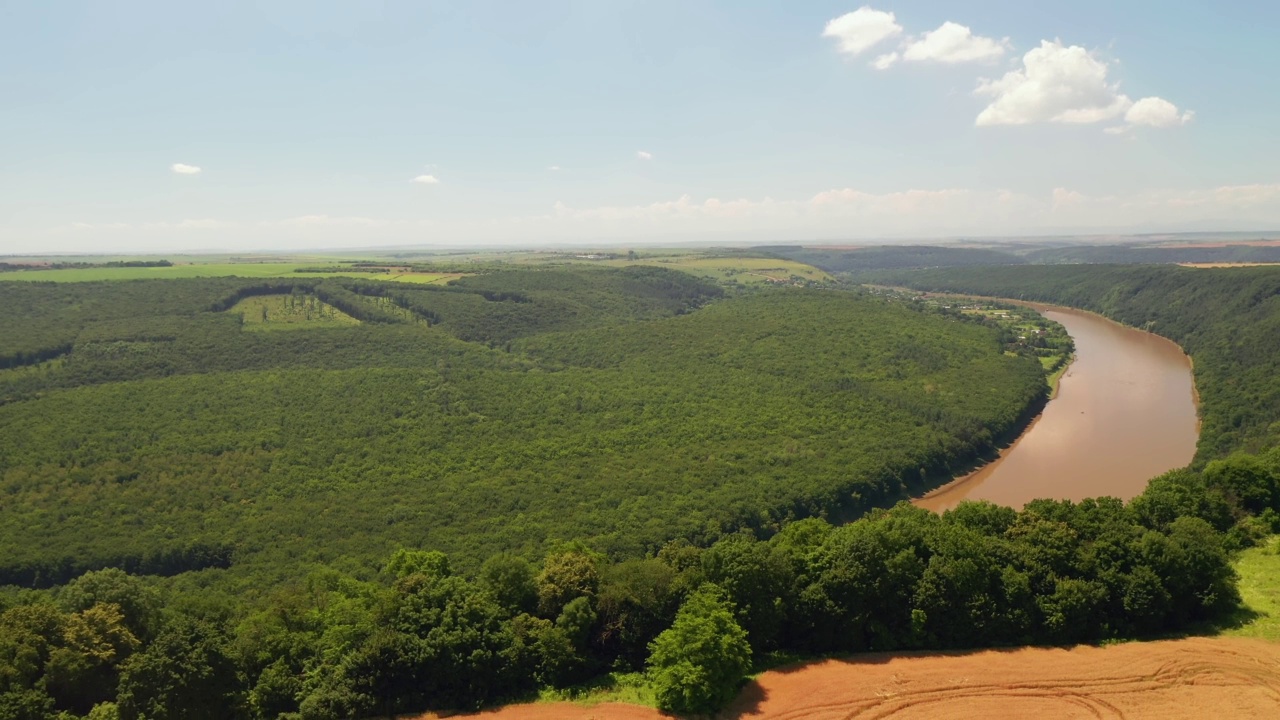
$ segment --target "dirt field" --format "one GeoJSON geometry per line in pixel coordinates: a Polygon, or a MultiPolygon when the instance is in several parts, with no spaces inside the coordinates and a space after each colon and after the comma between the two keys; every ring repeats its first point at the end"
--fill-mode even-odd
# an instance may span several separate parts
{"type": "MultiPolygon", "coordinates": [[[[1280,718],[1280,644],[1237,638],[1193,638],[1178,640],[1067,649],[1028,648],[947,654],[933,653],[859,656],[849,660],[830,660],[767,672],[746,687],[732,706],[719,716],[725,720],[769,719],[773,720],[970,719],[1019,718],[1189,719],[1280,718]]],[[[514,706],[469,717],[491,720],[655,720],[666,717],[654,710],[626,705],[539,704],[514,706]]]]}

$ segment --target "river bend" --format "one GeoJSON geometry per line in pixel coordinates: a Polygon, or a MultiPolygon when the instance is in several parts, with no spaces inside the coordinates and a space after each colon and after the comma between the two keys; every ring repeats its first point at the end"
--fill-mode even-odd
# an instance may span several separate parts
{"type": "Polygon", "coordinates": [[[1175,343],[1155,335],[1121,325],[1089,313],[1061,307],[1034,305],[1045,316],[1063,325],[1074,340],[1077,356],[1060,381],[1058,394],[1019,439],[995,461],[914,501],[917,505],[940,512],[966,499],[985,500],[1018,508],[1036,497],[1076,500],[1105,495],[1128,499],[1142,492],[1151,477],[1190,463],[1198,437],[1198,420],[1190,360],[1175,343]]]}

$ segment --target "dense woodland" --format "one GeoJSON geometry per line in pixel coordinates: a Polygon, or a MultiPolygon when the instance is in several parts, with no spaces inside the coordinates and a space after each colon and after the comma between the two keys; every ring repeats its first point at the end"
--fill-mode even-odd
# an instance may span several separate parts
{"type": "MultiPolygon", "coordinates": [[[[1194,286],[1195,275],[1153,285],[1147,269],[1103,269],[1101,280],[1058,302],[1094,297],[1121,320],[1136,302],[1201,304],[1143,319],[1191,349],[1205,402],[1206,443],[1197,466],[1162,476],[1134,501],[1034,502],[1022,511],[969,502],[941,516],[904,505],[874,511],[962,466],[1021,425],[1045,395],[1043,365],[990,322],[853,291],[778,289],[733,294],[671,270],[631,268],[499,272],[437,288],[341,278],[179,280],[63,285],[0,283],[0,299],[30,312],[0,320],[0,494],[0,713],[2,719],[356,718],[426,709],[464,709],[580,683],[603,673],[650,688],[658,705],[680,713],[711,712],[733,694],[747,671],[773,654],[1083,642],[1167,633],[1223,618],[1237,603],[1230,552],[1280,528],[1280,452],[1227,454],[1276,445],[1258,364],[1275,359],[1218,324],[1249,321],[1260,332],[1276,297],[1259,273],[1252,306],[1235,283],[1155,298],[1134,289],[1194,286]],[[360,325],[250,333],[235,307],[246,298],[281,296],[307,307],[332,307],[360,325]],[[1258,397],[1237,409],[1209,396],[1216,381],[1231,398],[1258,397]]],[[[985,295],[1053,279],[999,274],[1071,267],[969,270],[985,295]]],[[[1056,279],[1062,292],[1092,280],[1083,274],[1056,279]]]]}

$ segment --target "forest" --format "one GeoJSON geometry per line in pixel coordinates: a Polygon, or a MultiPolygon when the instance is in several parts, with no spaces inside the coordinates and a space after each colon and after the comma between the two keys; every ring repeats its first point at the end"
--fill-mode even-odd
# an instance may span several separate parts
{"type": "Polygon", "coordinates": [[[941,516],[896,502],[964,467],[1021,428],[1046,397],[1042,348],[1019,347],[991,320],[850,289],[724,289],[678,272],[653,267],[507,270],[425,287],[351,278],[203,279],[74,284],[0,283],[9,312],[0,321],[0,586],[0,718],[246,718],[320,720],[474,708],[605,678],[646,688],[656,705],[683,715],[711,712],[731,697],[747,673],[778,655],[1093,641],[1161,635],[1220,621],[1238,604],[1230,553],[1280,529],[1280,468],[1273,389],[1263,377],[1274,360],[1276,273],[1248,273],[1223,281],[1204,269],[1026,267],[900,272],[895,283],[1011,297],[1031,297],[1094,309],[1175,338],[1195,357],[1206,431],[1195,466],[1156,478],[1135,500],[1037,501],[1020,510],[969,502],[941,516]],[[289,332],[262,332],[279,313],[289,314],[289,332]]]}

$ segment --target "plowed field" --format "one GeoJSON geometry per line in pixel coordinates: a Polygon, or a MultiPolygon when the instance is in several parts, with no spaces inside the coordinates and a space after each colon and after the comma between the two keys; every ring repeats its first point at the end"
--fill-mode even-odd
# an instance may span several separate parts
{"type": "MultiPolygon", "coordinates": [[[[1237,638],[1193,638],[1178,640],[1066,649],[1028,648],[960,653],[870,654],[843,660],[827,660],[766,672],[748,686],[720,718],[788,720],[955,719],[1034,718],[1038,720],[1086,718],[1133,719],[1280,718],[1280,644],[1237,638]]],[[[488,720],[606,720],[656,720],[665,716],[653,710],[626,705],[539,704],[508,707],[474,716],[488,720]]]]}

